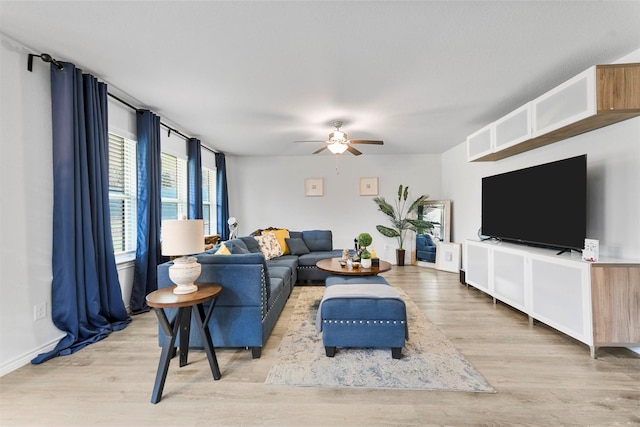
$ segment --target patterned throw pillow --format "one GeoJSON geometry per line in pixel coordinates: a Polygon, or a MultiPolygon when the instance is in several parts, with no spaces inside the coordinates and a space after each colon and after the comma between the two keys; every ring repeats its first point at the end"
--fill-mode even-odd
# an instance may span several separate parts
{"type": "Polygon", "coordinates": [[[261,235],[265,235],[271,232],[275,235],[282,250],[282,255],[286,255],[291,253],[288,247],[286,242],[286,238],[290,238],[288,229],[275,229],[273,230],[263,230],[261,235]]]}
{"type": "Polygon", "coordinates": [[[224,243],[221,243],[220,247],[219,248],[215,253],[215,255],[230,255],[231,253],[224,243]]]}
{"type": "Polygon", "coordinates": [[[267,260],[277,257],[281,256],[283,253],[281,246],[279,244],[275,234],[272,231],[266,234],[261,236],[254,236],[257,241],[261,251],[267,260]]]}

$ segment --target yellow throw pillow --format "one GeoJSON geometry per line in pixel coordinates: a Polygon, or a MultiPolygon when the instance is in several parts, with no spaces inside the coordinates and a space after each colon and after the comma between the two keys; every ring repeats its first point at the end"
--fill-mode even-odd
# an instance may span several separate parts
{"type": "Polygon", "coordinates": [[[215,253],[215,255],[230,255],[231,253],[228,248],[223,244],[225,243],[221,243],[220,247],[215,253]]]}
{"type": "Polygon", "coordinates": [[[268,233],[274,233],[279,244],[282,250],[282,255],[286,255],[291,254],[291,252],[286,243],[285,239],[290,237],[288,229],[276,229],[274,230],[263,230],[261,234],[265,235],[268,233]]]}

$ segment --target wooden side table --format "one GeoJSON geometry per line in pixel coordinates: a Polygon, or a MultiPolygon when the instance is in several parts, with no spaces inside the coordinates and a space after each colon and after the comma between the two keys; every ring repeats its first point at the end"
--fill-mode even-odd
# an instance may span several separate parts
{"type": "Polygon", "coordinates": [[[202,339],[214,380],[218,380],[221,376],[208,326],[208,322],[214,307],[216,299],[222,290],[221,285],[209,283],[196,283],[198,290],[194,293],[178,295],[173,293],[174,286],[157,290],[146,296],[147,305],[153,307],[165,336],[162,345],[162,350],[151,400],[154,404],[160,402],[171,358],[175,355],[174,346],[178,332],[180,332],[180,367],[185,366],[187,362],[189,343],[189,338],[192,308],[196,307],[195,317],[202,339]],[[170,323],[165,312],[166,308],[178,308],[178,313],[170,323]],[[212,301],[205,316],[204,303],[212,301]]]}

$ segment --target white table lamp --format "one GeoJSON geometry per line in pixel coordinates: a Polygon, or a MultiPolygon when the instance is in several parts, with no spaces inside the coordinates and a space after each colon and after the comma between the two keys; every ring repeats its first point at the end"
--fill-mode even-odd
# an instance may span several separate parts
{"type": "Polygon", "coordinates": [[[188,255],[199,253],[204,251],[204,224],[203,220],[188,220],[166,220],[162,221],[162,254],[166,256],[180,256],[173,261],[175,263],[169,269],[169,277],[177,286],[172,293],[179,294],[187,294],[195,292],[198,289],[194,282],[200,275],[201,271],[201,266],[194,257],[189,257],[188,255]]]}

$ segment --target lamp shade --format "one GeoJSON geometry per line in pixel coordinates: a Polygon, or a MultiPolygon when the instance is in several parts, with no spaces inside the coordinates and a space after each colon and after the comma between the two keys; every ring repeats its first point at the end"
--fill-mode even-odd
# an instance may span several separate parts
{"type": "Polygon", "coordinates": [[[166,220],[162,221],[162,254],[166,256],[178,256],[189,255],[199,253],[204,251],[204,223],[202,219],[194,220],[188,220],[166,220]]]}

